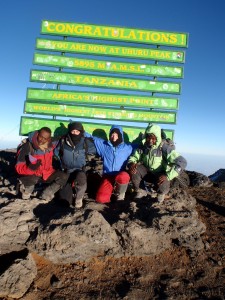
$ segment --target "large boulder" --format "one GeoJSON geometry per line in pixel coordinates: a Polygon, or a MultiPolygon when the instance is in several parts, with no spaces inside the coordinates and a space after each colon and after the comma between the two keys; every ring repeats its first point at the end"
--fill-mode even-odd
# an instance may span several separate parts
{"type": "Polygon", "coordinates": [[[116,257],[129,256],[155,255],[176,245],[184,247],[190,250],[200,250],[204,247],[200,236],[205,231],[205,226],[198,217],[195,199],[184,191],[180,191],[172,195],[172,199],[159,203],[150,197],[137,201],[129,201],[115,203],[105,206],[98,204],[93,205],[87,200],[85,207],[76,211],[69,207],[63,207],[53,202],[46,203],[35,198],[29,201],[17,199],[9,201],[5,199],[2,204],[0,218],[0,246],[2,255],[14,251],[20,251],[25,248],[42,256],[55,263],[70,263],[88,260],[96,256],[112,256],[116,257]]]}
{"type": "Polygon", "coordinates": [[[26,293],[33,281],[37,274],[37,270],[36,265],[31,254],[26,255],[26,251],[22,251],[19,253],[14,252],[9,255],[1,257],[1,268],[3,272],[0,273],[0,297],[10,297],[14,299],[18,299],[22,297],[26,293]],[[6,269],[8,263],[12,263],[10,264],[6,269]]]}
{"type": "Polygon", "coordinates": [[[225,187],[225,169],[220,169],[216,171],[216,172],[209,176],[209,179],[217,186],[224,189],[225,187]]]}
{"type": "Polygon", "coordinates": [[[56,264],[65,264],[91,260],[95,257],[126,257],[154,256],[174,247],[181,247],[191,252],[201,251],[204,246],[201,237],[205,230],[205,226],[198,216],[195,199],[184,190],[180,185],[186,186],[189,178],[187,176],[173,186],[170,199],[158,204],[152,194],[138,201],[134,200],[131,192],[126,201],[113,202],[107,205],[98,204],[87,198],[82,209],[76,210],[59,202],[52,201],[47,203],[34,197],[30,200],[23,200],[18,197],[15,190],[16,178],[10,161],[15,159],[15,152],[11,154],[6,152],[0,161],[0,263],[1,267],[0,278],[0,297],[21,298],[29,288],[37,272],[35,262],[32,257],[32,252],[56,264]]]}

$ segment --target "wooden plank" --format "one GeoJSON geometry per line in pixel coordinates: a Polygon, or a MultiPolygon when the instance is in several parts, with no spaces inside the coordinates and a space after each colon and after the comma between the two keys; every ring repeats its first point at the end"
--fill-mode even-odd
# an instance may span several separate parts
{"type": "Polygon", "coordinates": [[[118,106],[131,107],[154,108],[161,109],[178,110],[178,98],[161,97],[145,96],[136,95],[114,94],[98,93],[88,92],[74,91],[46,89],[39,89],[27,88],[27,100],[48,101],[60,103],[69,103],[76,104],[74,103],[83,104],[94,104],[106,106],[118,106]]]}
{"type": "Polygon", "coordinates": [[[174,66],[169,66],[161,65],[147,64],[131,63],[101,60],[94,60],[72,57],[61,56],[45,54],[35,53],[34,55],[33,64],[56,67],[74,69],[92,71],[112,73],[119,73],[133,75],[151,76],[158,77],[183,78],[183,67],[174,66]]]}
{"type": "Polygon", "coordinates": [[[40,82],[53,83],[73,85],[81,86],[85,86],[105,88],[127,90],[145,91],[154,92],[167,93],[176,94],[180,94],[181,90],[180,83],[161,81],[156,81],[142,80],[127,78],[126,79],[119,77],[96,76],[94,75],[85,75],[78,73],[55,72],[49,71],[35,70],[31,70],[30,81],[40,82]]]}
{"type": "MultiPolygon", "coordinates": [[[[40,130],[39,129],[45,126],[49,127],[52,131],[53,136],[59,136],[64,135],[67,131],[67,127],[70,121],[66,120],[56,120],[44,118],[40,118],[26,117],[22,116],[20,124],[20,135],[24,135],[27,136],[29,132],[36,130],[40,130]]],[[[109,131],[112,125],[106,124],[84,122],[82,121],[85,131],[96,136],[104,138],[108,136],[109,131]]],[[[140,127],[123,126],[124,136],[125,142],[131,142],[137,138],[141,131],[143,134],[146,128],[140,127]]],[[[164,129],[167,137],[173,139],[174,135],[174,130],[164,129]]],[[[79,121],[79,119],[76,119],[72,121],[79,121]]]]}
{"type": "Polygon", "coordinates": [[[132,28],[127,28],[123,27],[88,24],[81,23],[63,22],[47,20],[43,20],[41,26],[41,33],[44,34],[79,37],[96,39],[111,40],[126,42],[162,45],[181,47],[188,47],[188,33],[182,33],[163,31],[151,30],[132,28]]]}
{"type": "Polygon", "coordinates": [[[47,39],[36,38],[36,49],[41,50],[55,51],[59,52],[70,53],[74,53],[94,55],[108,56],[117,57],[130,58],[150,60],[159,61],[164,61],[181,63],[185,63],[185,52],[183,51],[169,50],[154,48],[129,47],[123,46],[102,44],[78,42],[47,39]]]}
{"type": "Polygon", "coordinates": [[[24,113],[39,114],[62,116],[69,116],[75,117],[97,119],[108,120],[112,120],[136,122],[151,122],[172,124],[176,123],[176,112],[151,111],[124,109],[109,108],[80,106],[76,105],[66,105],[52,104],[40,102],[31,102],[25,101],[24,113]]]}

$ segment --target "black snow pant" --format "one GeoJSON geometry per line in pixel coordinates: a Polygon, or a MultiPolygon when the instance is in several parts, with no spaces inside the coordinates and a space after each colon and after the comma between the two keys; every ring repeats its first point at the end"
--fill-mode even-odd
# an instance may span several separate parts
{"type": "Polygon", "coordinates": [[[138,191],[139,188],[144,189],[145,189],[144,181],[145,182],[152,183],[158,194],[166,194],[169,192],[170,188],[170,182],[169,180],[165,180],[162,184],[158,185],[157,183],[159,178],[161,175],[166,175],[163,173],[159,173],[155,174],[150,171],[143,165],[137,165],[137,170],[136,174],[131,175],[131,180],[133,184],[135,191],[138,191]]]}
{"type": "Polygon", "coordinates": [[[43,178],[38,176],[32,175],[27,175],[19,177],[19,179],[21,182],[25,187],[29,187],[34,186],[39,183],[43,183],[50,184],[54,182],[58,184],[62,187],[66,184],[68,177],[69,176],[65,173],[59,170],[57,170],[52,174],[45,180],[41,179],[43,178]]]}
{"type": "Polygon", "coordinates": [[[59,198],[62,200],[66,200],[69,204],[74,206],[76,198],[77,199],[83,199],[85,192],[87,188],[87,177],[85,171],[79,170],[75,170],[75,171],[69,174],[69,177],[67,183],[59,192],[59,198]],[[73,197],[74,193],[74,189],[75,191],[75,198],[73,197]]]}

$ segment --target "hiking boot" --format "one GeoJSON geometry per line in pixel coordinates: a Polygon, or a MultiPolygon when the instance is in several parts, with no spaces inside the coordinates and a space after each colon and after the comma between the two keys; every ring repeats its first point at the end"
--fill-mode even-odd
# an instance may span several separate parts
{"type": "Polygon", "coordinates": [[[124,200],[126,191],[128,186],[128,182],[127,184],[119,184],[117,181],[115,186],[114,193],[115,197],[116,195],[116,200],[119,201],[120,201],[124,200]]]}
{"type": "Polygon", "coordinates": [[[147,194],[146,190],[140,189],[138,189],[135,196],[135,199],[140,199],[147,196],[147,194]]]}
{"type": "Polygon", "coordinates": [[[158,194],[157,199],[159,203],[160,203],[164,202],[165,196],[165,194],[158,194]]]}
{"type": "Polygon", "coordinates": [[[41,196],[41,199],[49,202],[50,201],[54,198],[55,194],[61,187],[60,185],[56,183],[53,183],[47,187],[43,192],[41,196]]]}
{"type": "Polygon", "coordinates": [[[34,186],[29,186],[25,187],[24,184],[21,184],[19,188],[20,191],[22,195],[22,199],[25,200],[31,199],[30,198],[30,197],[34,189],[34,186]]]}
{"type": "Polygon", "coordinates": [[[75,207],[77,208],[81,208],[83,204],[83,199],[82,198],[80,199],[76,199],[75,202],[75,207]]]}
{"type": "Polygon", "coordinates": [[[125,193],[117,195],[116,196],[116,201],[123,201],[125,197],[125,193]]]}

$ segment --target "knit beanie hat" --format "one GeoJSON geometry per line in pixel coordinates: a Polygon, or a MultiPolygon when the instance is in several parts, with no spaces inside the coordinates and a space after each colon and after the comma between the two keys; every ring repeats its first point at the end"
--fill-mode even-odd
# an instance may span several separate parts
{"type": "Polygon", "coordinates": [[[68,126],[68,131],[71,132],[73,130],[77,130],[81,131],[82,134],[84,131],[83,125],[79,122],[71,122],[73,123],[69,123],[68,126]]]}

